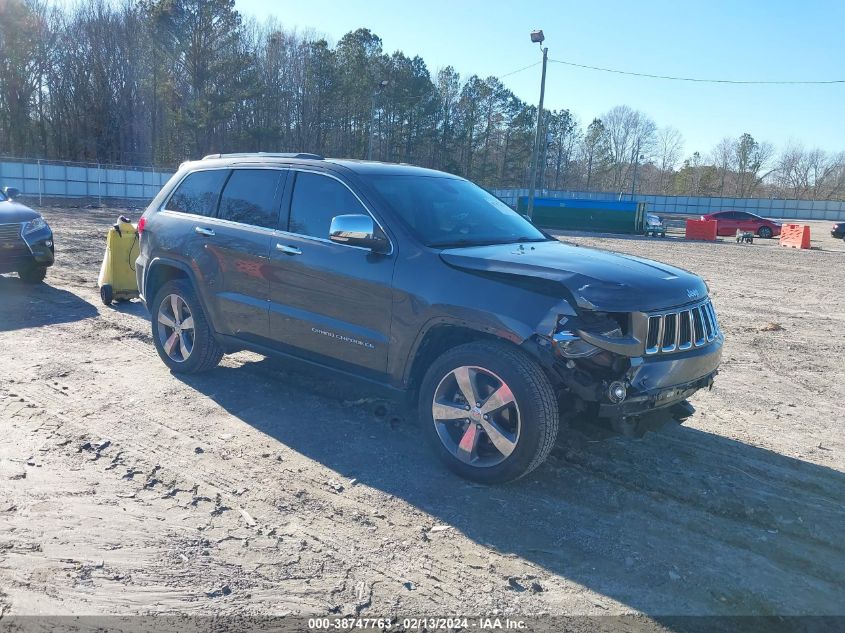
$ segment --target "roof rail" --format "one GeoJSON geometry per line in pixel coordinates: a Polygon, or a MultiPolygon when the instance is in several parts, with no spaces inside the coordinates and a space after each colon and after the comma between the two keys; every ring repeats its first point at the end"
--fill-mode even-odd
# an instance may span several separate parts
{"type": "Polygon", "coordinates": [[[226,158],[241,158],[260,157],[283,158],[296,158],[301,159],[324,160],[323,156],[312,153],[278,153],[256,152],[246,153],[211,154],[204,156],[202,160],[226,158]]]}

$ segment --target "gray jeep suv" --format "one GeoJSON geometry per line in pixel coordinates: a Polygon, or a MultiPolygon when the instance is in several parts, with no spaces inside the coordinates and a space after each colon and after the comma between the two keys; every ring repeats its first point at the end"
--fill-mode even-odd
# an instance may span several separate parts
{"type": "Polygon", "coordinates": [[[152,315],[153,340],[162,359],[173,372],[197,372],[213,368],[224,354],[244,349],[292,358],[412,396],[433,449],[447,465],[465,477],[489,483],[513,480],[535,469],[549,454],[562,422],[573,412],[592,413],[620,424],[680,403],[696,390],[711,385],[720,361],[723,339],[705,283],[695,275],[661,263],[564,244],[546,234],[483,189],[462,178],[413,166],[329,159],[310,154],[214,155],[183,165],[145,211],[139,223],[140,249],[136,270],[142,296],[152,315]]]}

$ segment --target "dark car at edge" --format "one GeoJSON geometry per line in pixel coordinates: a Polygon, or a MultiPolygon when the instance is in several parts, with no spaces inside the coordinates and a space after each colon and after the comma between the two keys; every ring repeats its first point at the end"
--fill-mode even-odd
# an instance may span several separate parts
{"type": "Polygon", "coordinates": [[[723,339],[705,282],[696,275],[662,263],[565,244],[549,236],[486,191],[467,180],[440,172],[404,165],[328,159],[309,154],[215,155],[183,165],[147,208],[139,223],[140,249],[136,272],[143,300],[151,312],[153,340],[162,359],[173,372],[198,372],[216,367],[223,354],[246,349],[349,375],[405,396],[416,404],[424,432],[439,457],[460,475],[486,483],[503,482],[529,473],[547,458],[561,427],[573,413],[591,414],[622,424],[680,404],[697,390],[711,386],[720,361],[723,339]]]}
{"type": "Polygon", "coordinates": [[[54,263],[54,248],[52,231],[39,213],[15,200],[19,193],[16,188],[6,187],[0,194],[0,274],[5,273],[16,272],[23,281],[30,283],[38,283],[44,279],[48,268],[54,263]]]}

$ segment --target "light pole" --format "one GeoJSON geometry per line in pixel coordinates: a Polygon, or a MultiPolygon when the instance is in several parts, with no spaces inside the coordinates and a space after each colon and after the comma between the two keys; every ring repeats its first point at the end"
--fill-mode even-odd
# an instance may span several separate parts
{"type": "Polygon", "coordinates": [[[381,90],[389,84],[388,80],[381,80],[376,86],[376,87],[372,94],[371,109],[371,116],[370,131],[367,155],[367,160],[372,160],[372,156],[375,132],[376,97],[381,90]]]}
{"type": "MultiPolygon", "coordinates": [[[[530,174],[529,192],[527,214],[529,219],[533,219],[534,199],[536,182],[538,158],[541,140],[542,117],[545,87],[548,48],[543,46],[542,51],[543,55],[540,97],[538,107],[534,146],[532,156],[530,174]]],[[[537,43],[541,45],[544,41],[544,35],[542,30],[534,30],[530,35],[532,43],[537,43]]]]}

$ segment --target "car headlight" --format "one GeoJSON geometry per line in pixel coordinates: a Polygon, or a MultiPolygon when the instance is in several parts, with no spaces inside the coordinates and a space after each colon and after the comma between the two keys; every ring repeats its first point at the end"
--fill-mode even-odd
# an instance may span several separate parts
{"type": "Polygon", "coordinates": [[[24,227],[23,234],[27,235],[45,228],[48,226],[45,220],[40,216],[28,221],[24,227]]]}
{"type": "Polygon", "coordinates": [[[564,317],[559,320],[557,330],[552,338],[558,352],[566,358],[588,358],[600,353],[602,349],[585,340],[575,331],[584,328],[603,337],[612,338],[623,338],[623,333],[618,323],[613,319],[604,316],[600,318],[592,318],[586,323],[567,323],[568,319],[564,317]]]}

